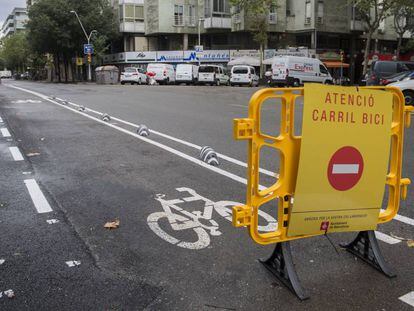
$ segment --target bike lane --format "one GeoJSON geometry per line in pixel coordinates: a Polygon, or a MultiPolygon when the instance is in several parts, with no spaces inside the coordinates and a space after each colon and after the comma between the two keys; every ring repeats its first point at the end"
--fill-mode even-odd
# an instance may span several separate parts
{"type": "MultiPolygon", "coordinates": [[[[43,101],[34,107],[16,103],[11,111],[5,108],[11,127],[22,139],[22,150],[37,149],[41,155],[31,161],[42,183],[53,196],[96,260],[96,265],[107,272],[127,276],[133,279],[143,280],[164,289],[147,309],[251,309],[300,308],[317,309],[321,308],[340,309],[377,307],[381,308],[406,307],[396,299],[410,290],[414,274],[410,267],[413,257],[412,252],[401,244],[395,245],[381,244],[385,256],[397,270],[398,279],[389,280],[343,251],[337,254],[326,238],[321,237],[294,242],[292,248],[299,275],[304,286],[310,293],[313,299],[302,304],[273,278],[256,260],[271,255],[273,247],[253,244],[244,229],[234,229],[228,219],[228,205],[214,204],[223,201],[244,202],[245,186],[237,182],[93,121],[43,101]],[[119,218],[120,229],[109,231],[103,228],[104,222],[119,218]],[[391,299],[384,300],[381,295],[385,290],[391,299]],[[40,137],[47,137],[42,146],[38,142],[40,137]]],[[[331,236],[335,243],[352,238],[352,234],[331,236]]]]}

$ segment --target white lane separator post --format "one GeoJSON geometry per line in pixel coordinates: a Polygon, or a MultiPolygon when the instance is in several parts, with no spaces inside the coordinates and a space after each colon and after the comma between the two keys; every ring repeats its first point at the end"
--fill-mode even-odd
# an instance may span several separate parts
{"type": "Polygon", "coordinates": [[[408,304],[413,307],[414,307],[414,291],[412,291],[407,294],[400,297],[399,296],[399,300],[400,300],[408,304]]]}
{"type": "Polygon", "coordinates": [[[1,128],[0,130],[2,134],[3,137],[11,137],[11,135],[8,129],[6,128],[1,128]]]}
{"type": "Polygon", "coordinates": [[[24,159],[18,147],[9,147],[9,150],[12,155],[12,156],[15,162],[16,161],[23,161],[24,159]]]}
{"type": "Polygon", "coordinates": [[[378,231],[375,231],[375,235],[377,239],[382,241],[388,244],[392,244],[391,245],[400,243],[402,241],[398,239],[396,239],[388,235],[378,231]]]}
{"type": "Polygon", "coordinates": [[[44,195],[37,183],[35,179],[26,179],[28,180],[24,180],[24,182],[28,190],[32,200],[38,213],[48,213],[53,211],[47,200],[44,195]]]}

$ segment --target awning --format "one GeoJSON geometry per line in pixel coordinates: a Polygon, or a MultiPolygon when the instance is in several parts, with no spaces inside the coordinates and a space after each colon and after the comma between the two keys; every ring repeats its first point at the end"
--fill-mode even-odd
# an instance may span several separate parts
{"type": "Polygon", "coordinates": [[[345,63],[338,62],[334,61],[325,61],[327,62],[323,62],[327,68],[349,68],[350,66],[349,64],[345,63]]]}
{"type": "Polygon", "coordinates": [[[257,58],[247,56],[243,56],[243,57],[236,58],[228,63],[229,66],[242,65],[247,65],[256,67],[260,66],[260,60],[257,58]]]}

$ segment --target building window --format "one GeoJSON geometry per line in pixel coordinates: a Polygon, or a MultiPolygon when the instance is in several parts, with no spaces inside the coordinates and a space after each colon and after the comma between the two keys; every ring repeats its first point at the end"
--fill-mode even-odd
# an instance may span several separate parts
{"type": "Polygon", "coordinates": [[[195,26],[196,24],[196,10],[195,5],[189,5],[188,8],[188,25],[191,26],[195,26]]]}
{"type": "Polygon", "coordinates": [[[135,20],[138,21],[144,20],[144,6],[142,5],[136,5],[135,8],[135,20]]]}
{"type": "Polygon", "coordinates": [[[311,2],[310,0],[306,0],[305,5],[305,24],[310,24],[311,22],[312,13],[311,8],[311,2]]]}
{"type": "Polygon", "coordinates": [[[319,0],[318,2],[317,13],[317,23],[319,24],[323,24],[324,12],[324,2],[323,0],[319,0]]]}
{"type": "Polygon", "coordinates": [[[229,14],[230,12],[228,0],[213,0],[213,13],[220,14],[229,14]]]}
{"type": "Polygon", "coordinates": [[[184,15],[183,17],[184,10],[184,6],[182,5],[175,5],[174,8],[174,25],[177,26],[182,26],[184,23],[184,15]]]}
{"type": "Polygon", "coordinates": [[[125,13],[124,20],[128,22],[133,22],[135,18],[134,15],[135,14],[134,5],[130,4],[126,4],[125,7],[125,13]]]}
{"type": "Polygon", "coordinates": [[[277,7],[273,5],[272,5],[269,10],[269,23],[272,24],[276,24],[277,22],[277,7]]]}

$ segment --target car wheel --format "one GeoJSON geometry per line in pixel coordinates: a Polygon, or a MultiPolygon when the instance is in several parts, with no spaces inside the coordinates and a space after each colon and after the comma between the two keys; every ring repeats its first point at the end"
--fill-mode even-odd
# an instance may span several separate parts
{"type": "Polygon", "coordinates": [[[121,81],[121,85],[125,85],[125,82],[121,81]]]}
{"type": "Polygon", "coordinates": [[[403,92],[405,99],[405,105],[409,105],[414,106],[414,91],[410,90],[407,90],[403,92]]]}

